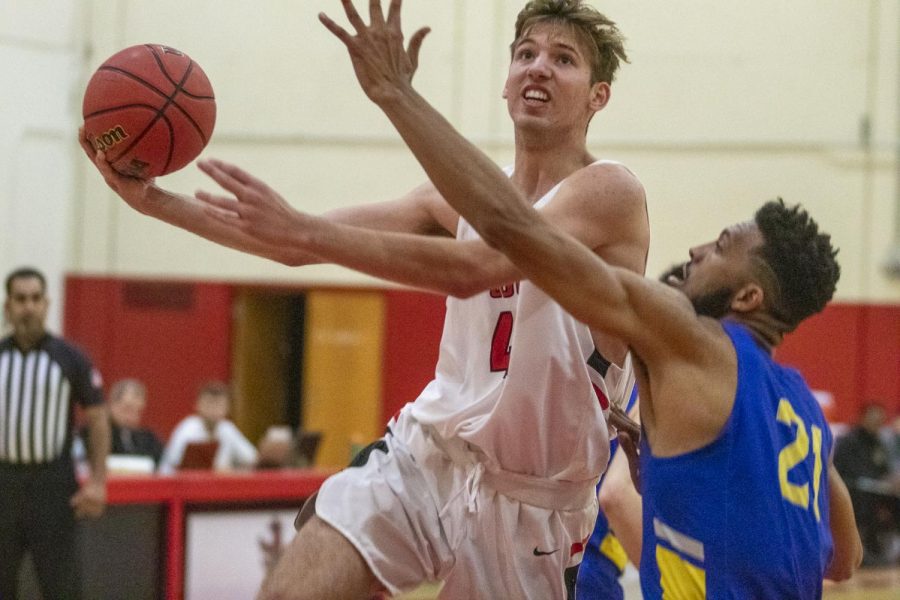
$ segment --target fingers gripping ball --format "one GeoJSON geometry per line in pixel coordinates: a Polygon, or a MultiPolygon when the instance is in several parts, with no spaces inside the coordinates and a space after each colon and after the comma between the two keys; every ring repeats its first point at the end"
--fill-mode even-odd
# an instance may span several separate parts
{"type": "Polygon", "coordinates": [[[167,174],[182,168],[197,157],[209,141],[215,124],[216,106],[211,84],[200,66],[184,53],[163,45],[144,44],[130,47],[118,52],[101,65],[88,82],[83,101],[83,112],[85,132],[95,150],[102,150],[113,167],[122,174],[145,179],[167,174]]]}

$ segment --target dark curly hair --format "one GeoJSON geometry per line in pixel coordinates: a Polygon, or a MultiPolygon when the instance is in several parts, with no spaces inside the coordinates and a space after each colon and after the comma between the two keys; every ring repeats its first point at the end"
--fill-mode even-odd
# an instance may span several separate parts
{"type": "Polygon", "coordinates": [[[785,323],[791,331],[804,319],[821,311],[833,296],[841,272],[836,257],[838,250],[832,247],[830,234],[819,232],[819,226],[799,204],[788,208],[782,198],[765,203],[756,213],[754,219],[762,235],[764,242],[757,250],[758,255],[774,273],[778,289],[770,307],[774,316],[785,323]]]}
{"type": "Polygon", "coordinates": [[[600,81],[611,83],[622,61],[629,62],[624,46],[625,39],[614,22],[591,6],[584,4],[583,0],[530,0],[518,15],[515,26],[515,36],[510,48],[513,53],[520,40],[535,26],[542,23],[564,24],[568,25],[587,50],[591,61],[592,83],[600,81]]]}

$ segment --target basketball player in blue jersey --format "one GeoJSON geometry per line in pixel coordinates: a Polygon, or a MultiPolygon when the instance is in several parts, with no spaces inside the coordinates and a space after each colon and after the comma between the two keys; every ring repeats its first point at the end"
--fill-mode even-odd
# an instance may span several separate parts
{"type": "Polygon", "coordinates": [[[398,0],[393,0],[388,19],[365,26],[353,19],[354,36],[332,23],[330,27],[348,48],[361,88],[392,122],[444,198],[494,247],[504,252],[525,275],[579,319],[626,342],[636,357],[643,429],[641,460],[644,531],[640,568],[644,598],[819,598],[824,578],[847,579],[861,562],[861,545],[847,489],[831,463],[832,438],[819,406],[799,374],[774,362],[773,349],[807,317],[821,311],[833,295],[840,271],[830,240],[804,210],[774,200],[763,205],[751,220],[726,227],[714,241],[693,248],[680,276],[670,278],[668,285],[610,265],[568,234],[548,223],[491,160],[466,141],[413,87],[410,60],[402,44],[398,0]]]}

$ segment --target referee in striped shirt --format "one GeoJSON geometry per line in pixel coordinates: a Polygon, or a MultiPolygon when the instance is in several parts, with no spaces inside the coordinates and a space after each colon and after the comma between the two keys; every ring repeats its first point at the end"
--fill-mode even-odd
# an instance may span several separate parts
{"type": "Polygon", "coordinates": [[[110,443],[109,424],[103,400],[100,377],[84,354],[67,342],[45,331],[48,303],[45,278],[38,270],[21,267],[7,276],[4,312],[13,334],[0,340],[0,599],[16,599],[19,567],[26,549],[31,551],[43,597],[47,599],[77,599],[81,597],[80,563],[75,540],[75,517],[100,517],[106,504],[105,463],[110,443]],[[79,487],[70,453],[75,404],[82,405],[90,430],[90,474],[79,487]]]}

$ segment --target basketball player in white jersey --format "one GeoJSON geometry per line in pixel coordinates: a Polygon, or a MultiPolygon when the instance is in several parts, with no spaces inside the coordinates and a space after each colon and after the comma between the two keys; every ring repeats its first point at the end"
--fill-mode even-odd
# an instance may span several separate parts
{"type": "MultiPolygon", "coordinates": [[[[504,256],[489,248],[428,182],[396,201],[337,210],[318,218],[299,212],[263,182],[235,166],[215,160],[201,161],[201,169],[232,194],[227,197],[200,191],[193,197],[170,193],[149,182],[121,177],[82,139],[83,145],[111,187],[135,209],[225,245],[293,265],[330,261],[399,283],[450,295],[435,380],[389,424],[388,434],[365,452],[358,464],[330,478],[319,492],[315,516],[304,525],[265,584],[260,598],[364,598],[379,588],[394,594],[428,581],[443,580],[444,598],[565,598],[564,572],[577,564],[597,511],[595,485],[608,460],[609,439],[604,415],[610,402],[625,402],[634,383],[625,345],[584,327],[521,275],[504,256]]],[[[531,201],[549,219],[611,263],[642,274],[650,243],[644,190],[634,174],[620,163],[596,160],[586,149],[587,124],[610,100],[610,85],[624,53],[622,36],[611,21],[579,0],[538,0],[525,6],[517,20],[508,77],[503,91],[515,128],[516,157],[507,171],[509,185],[531,201]]],[[[349,0],[342,3],[359,40],[400,36],[398,0],[392,2],[386,19],[379,0],[369,2],[369,26],[364,23],[349,0]]],[[[355,52],[342,28],[323,15],[322,22],[348,45],[357,74],[363,82],[367,68],[387,59],[374,45],[355,52]]],[[[426,29],[414,33],[406,51],[392,56],[411,79],[426,29]]],[[[391,118],[404,118],[403,106],[395,106],[391,118]]]]}

